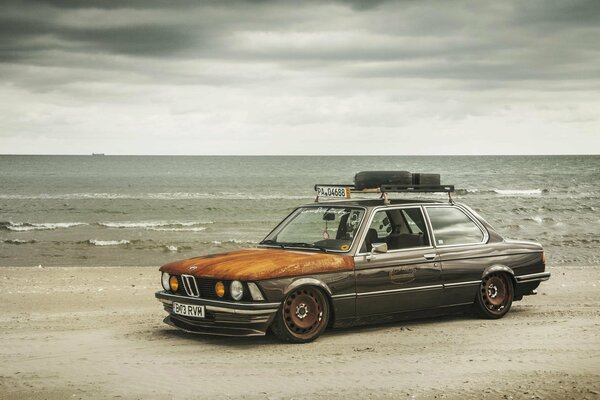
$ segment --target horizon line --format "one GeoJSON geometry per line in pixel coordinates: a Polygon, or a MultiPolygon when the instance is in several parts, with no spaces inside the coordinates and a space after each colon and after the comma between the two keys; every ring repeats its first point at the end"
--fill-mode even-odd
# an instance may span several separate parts
{"type": "Polygon", "coordinates": [[[480,154],[137,154],[83,153],[72,154],[50,153],[0,153],[0,156],[84,156],[107,157],[113,156],[162,157],[441,157],[445,156],[450,157],[468,157],[491,156],[599,156],[600,153],[549,153],[527,154],[516,153],[494,154],[488,153],[480,154]]]}

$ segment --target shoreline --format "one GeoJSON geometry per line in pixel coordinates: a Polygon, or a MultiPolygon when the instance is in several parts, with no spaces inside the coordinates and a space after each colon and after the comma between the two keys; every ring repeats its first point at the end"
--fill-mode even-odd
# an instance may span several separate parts
{"type": "Polygon", "coordinates": [[[0,322],[4,328],[0,333],[0,399],[127,398],[231,398],[264,399],[420,398],[471,399],[489,398],[600,399],[600,339],[597,334],[600,323],[600,268],[580,266],[548,267],[554,276],[538,288],[539,294],[514,303],[508,315],[500,320],[482,320],[467,315],[451,316],[330,330],[315,342],[304,345],[281,344],[271,336],[252,338],[234,338],[194,335],[179,331],[161,323],[165,313],[153,293],[161,288],[158,267],[51,267],[0,267],[0,322]]]}

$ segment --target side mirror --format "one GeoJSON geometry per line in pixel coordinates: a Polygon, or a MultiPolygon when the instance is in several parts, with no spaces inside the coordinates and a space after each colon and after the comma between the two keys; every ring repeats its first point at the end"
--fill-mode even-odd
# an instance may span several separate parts
{"type": "Polygon", "coordinates": [[[370,260],[375,258],[375,254],[378,253],[378,254],[387,253],[388,249],[387,243],[374,243],[373,242],[371,251],[366,257],[366,259],[370,261],[370,260]]]}
{"type": "Polygon", "coordinates": [[[373,243],[371,253],[387,253],[388,249],[387,243],[373,243]]]}

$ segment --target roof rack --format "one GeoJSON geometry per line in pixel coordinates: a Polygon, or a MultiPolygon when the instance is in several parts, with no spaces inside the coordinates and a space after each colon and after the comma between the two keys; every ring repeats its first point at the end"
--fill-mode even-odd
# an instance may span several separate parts
{"type": "Polygon", "coordinates": [[[318,193],[314,202],[319,202],[319,197],[324,197],[343,198],[350,199],[351,193],[377,193],[381,194],[381,198],[386,205],[391,203],[387,193],[447,193],[449,198],[449,203],[454,203],[451,194],[455,190],[453,185],[400,185],[386,184],[382,185],[378,188],[373,188],[357,190],[353,184],[316,184],[313,189],[318,193]]]}

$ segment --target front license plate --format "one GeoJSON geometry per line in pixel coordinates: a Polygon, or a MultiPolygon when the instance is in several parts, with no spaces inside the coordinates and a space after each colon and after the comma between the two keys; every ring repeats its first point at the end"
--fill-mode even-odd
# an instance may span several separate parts
{"type": "Polygon", "coordinates": [[[205,306],[201,305],[191,305],[173,302],[173,312],[176,314],[190,317],[203,318],[205,317],[205,306]]]}

